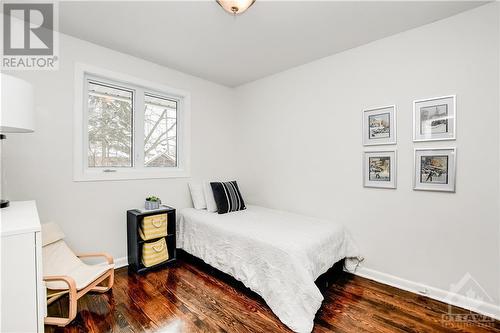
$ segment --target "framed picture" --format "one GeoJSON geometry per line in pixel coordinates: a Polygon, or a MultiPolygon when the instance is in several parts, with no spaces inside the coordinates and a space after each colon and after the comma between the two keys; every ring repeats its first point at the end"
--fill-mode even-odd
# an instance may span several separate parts
{"type": "Polygon", "coordinates": [[[363,112],[363,145],[367,146],[372,145],[396,144],[396,108],[394,104],[390,106],[388,106],[365,110],[363,112]]]}
{"type": "Polygon", "coordinates": [[[396,161],[396,150],[384,150],[382,151],[368,151],[364,152],[363,164],[364,180],[364,187],[387,188],[396,188],[396,176],[397,172],[396,161]]]}
{"type": "Polygon", "coordinates": [[[414,121],[413,137],[414,141],[426,141],[449,140],[455,140],[456,118],[456,95],[449,95],[451,96],[446,96],[422,100],[418,100],[414,101],[413,115],[414,121]]]}
{"type": "Polygon", "coordinates": [[[455,192],[456,162],[456,148],[421,148],[415,149],[414,166],[414,190],[440,191],[455,192]]]}

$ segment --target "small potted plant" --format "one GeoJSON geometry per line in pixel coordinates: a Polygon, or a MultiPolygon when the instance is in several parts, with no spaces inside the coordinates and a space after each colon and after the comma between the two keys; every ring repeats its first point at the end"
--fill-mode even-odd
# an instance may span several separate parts
{"type": "Polygon", "coordinates": [[[155,196],[150,196],[145,199],[145,209],[150,210],[159,209],[161,202],[160,198],[155,196]]]}

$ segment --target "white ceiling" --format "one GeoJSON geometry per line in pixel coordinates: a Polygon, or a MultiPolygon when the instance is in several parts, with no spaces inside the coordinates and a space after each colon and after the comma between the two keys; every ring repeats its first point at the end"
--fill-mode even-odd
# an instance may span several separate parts
{"type": "Polygon", "coordinates": [[[397,2],[279,1],[259,0],[244,14],[235,18],[223,11],[215,1],[140,1],[60,2],[60,30],[64,33],[190,74],[228,86],[237,86],[326,56],[453,15],[483,4],[475,1],[397,2]]]}

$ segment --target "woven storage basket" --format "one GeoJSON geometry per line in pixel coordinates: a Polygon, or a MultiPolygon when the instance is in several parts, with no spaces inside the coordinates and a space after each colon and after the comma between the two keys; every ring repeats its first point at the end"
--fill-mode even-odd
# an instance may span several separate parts
{"type": "Polygon", "coordinates": [[[148,240],[161,237],[165,237],[167,234],[167,225],[168,221],[167,218],[167,214],[160,214],[154,215],[144,217],[142,221],[139,229],[139,233],[140,237],[144,240],[148,240]]]}
{"type": "Polygon", "coordinates": [[[163,238],[157,241],[144,243],[142,250],[142,262],[145,267],[150,267],[161,263],[169,259],[167,246],[165,238],[163,238]]]}

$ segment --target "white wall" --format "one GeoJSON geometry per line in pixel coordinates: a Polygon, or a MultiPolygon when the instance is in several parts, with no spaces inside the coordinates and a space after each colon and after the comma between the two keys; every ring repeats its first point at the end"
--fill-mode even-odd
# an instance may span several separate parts
{"type": "Polygon", "coordinates": [[[10,72],[35,84],[36,130],[31,134],[12,134],[3,142],[4,150],[3,160],[6,176],[4,180],[4,196],[12,200],[36,199],[42,222],[54,221],[60,224],[67,235],[69,243],[79,251],[108,251],[117,258],[126,256],[126,210],[142,206],[144,198],[151,194],[158,195],[164,202],[177,208],[182,208],[191,205],[186,178],[173,179],[91,182],[73,182],[73,143],[74,65],[79,62],[134,76],[145,80],[185,90],[191,93],[191,173],[193,178],[199,179],[220,175],[234,175],[232,157],[235,146],[232,140],[227,140],[234,121],[231,89],[148,62],[61,34],[60,43],[60,70],[48,72],[10,72]]]}
{"type": "Polygon", "coordinates": [[[438,22],[310,63],[238,88],[237,93],[241,142],[240,151],[240,182],[248,201],[263,205],[331,219],[345,223],[353,233],[366,259],[364,266],[371,271],[390,275],[446,291],[468,272],[480,283],[498,305],[500,301],[499,210],[499,142],[498,17],[497,4],[491,4],[438,22]],[[362,173],[361,110],[369,107],[396,104],[398,121],[398,190],[362,188],[362,173]],[[412,103],[414,99],[457,94],[457,141],[413,144],[412,139],[412,103]],[[457,190],[456,194],[412,191],[413,148],[457,146],[457,190]]]}

